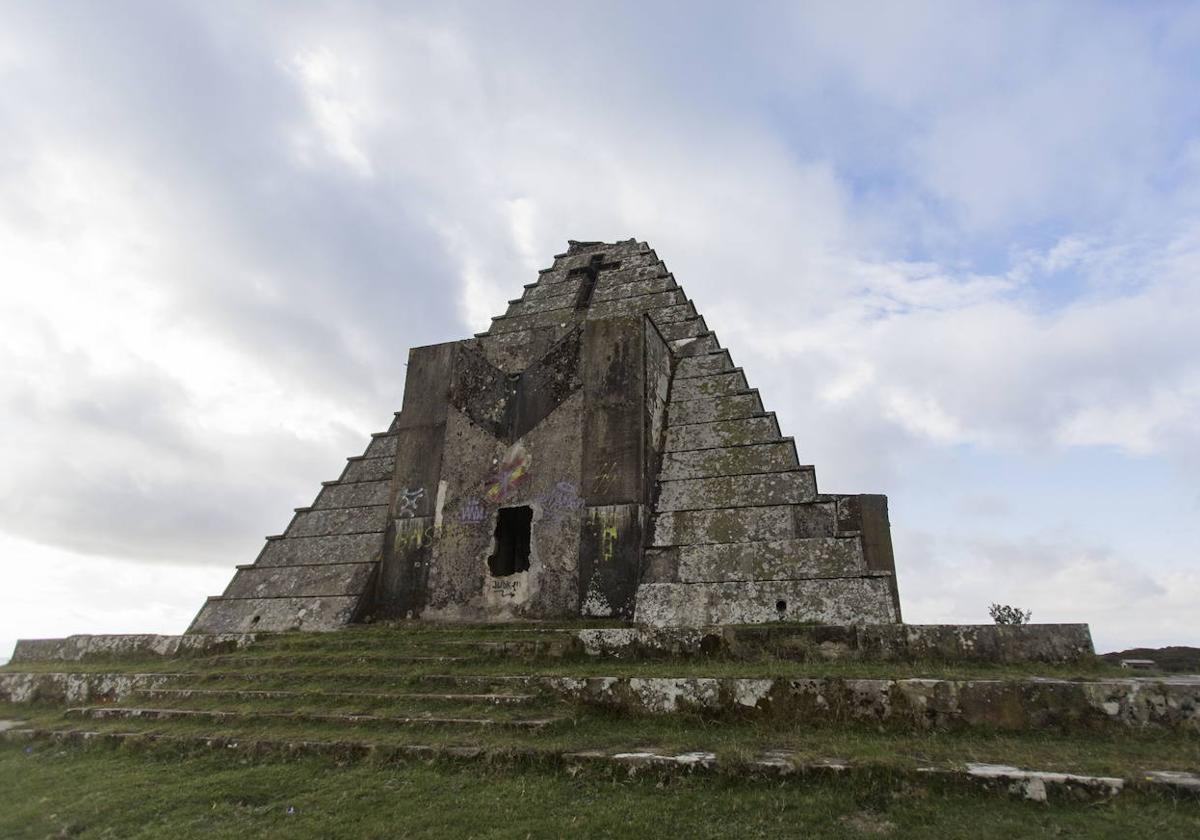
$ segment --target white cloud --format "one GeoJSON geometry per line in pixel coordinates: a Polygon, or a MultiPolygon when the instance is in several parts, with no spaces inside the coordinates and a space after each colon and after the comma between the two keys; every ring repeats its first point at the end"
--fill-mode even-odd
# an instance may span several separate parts
{"type": "MultiPolygon", "coordinates": [[[[398,406],[406,348],[481,330],[569,239],[649,239],[830,485],[842,490],[892,490],[902,509],[940,499],[908,477],[940,453],[1032,452],[1107,446],[1132,454],[1200,464],[1200,441],[1188,422],[1200,408],[1200,347],[1190,320],[1200,304],[1197,141],[1168,103],[1192,86],[1157,61],[1154,28],[1113,11],[1066,38],[1075,11],[928,4],[900,8],[806,7],[797,24],[700,10],[674,27],[670,55],[661,52],[653,25],[631,31],[616,17],[583,12],[518,21],[504,10],[392,10],[367,5],[243,10],[231,16],[199,3],[138,16],[99,15],[82,23],[28,8],[0,38],[0,124],[9,139],[0,155],[0,418],[3,422],[0,528],[34,541],[107,557],[245,563],[291,505],[304,503],[398,406]]],[[[904,584],[902,590],[927,617],[958,615],[953,593],[904,584]]],[[[1102,581],[1127,581],[1098,546],[1080,562],[1102,581]]],[[[1145,622],[1174,595],[1163,583],[1131,607],[1145,622]]],[[[901,572],[926,583],[939,575],[901,555],[901,572]]],[[[992,587],[1006,575],[998,562],[978,574],[992,587]]],[[[982,487],[940,488],[950,501],[982,487]]],[[[1149,560],[1126,558],[1152,581],[1149,560]]]]}

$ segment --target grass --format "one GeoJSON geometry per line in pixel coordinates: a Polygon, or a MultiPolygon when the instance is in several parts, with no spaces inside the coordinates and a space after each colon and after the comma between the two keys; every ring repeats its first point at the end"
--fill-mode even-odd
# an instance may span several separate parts
{"type": "Polygon", "coordinates": [[[104,747],[74,748],[0,746],[0,782],[4,791],[0,836],[7,838],[169,838],[173,840],[276,837],[301,838],[637,838],[670,836],[701,838],[808,836],[830,838],[971,838],[975,840],[1047,837],[1120,838],[1153,836],[1162,840],[1200,837],[1200,807],[1152,795],[1126,795],[1101,804],[1057,803],[1042,805],[937,786],[912,789],[885,774],[850,785],[818,780],[785,783],[703,776],[667,778],[653,774],[633,776],[588,770],[573,776],[543,767],[467,765],[439,761],[341,766],[324,759],[250,761],[223,754],[166,751],[148,752],[104,747]]]}
{"type": "Polygon", "coordinates": [[[1200,735],[1155,730],[1053,731],[888,731],[840,721],[814,722],[785,717],[635,716],[572,703],[505,678],[517,675],[695,676],[1024,678],[1030,674],[1089,679],[1130,674],[1100,663],[1035,668],[967,663],[799,662],[767,656],[751,661],[716,658],[633,660],[493,655],[472,647],[475,642],[555,637],[555,629],[417,627],[271,637],[234,654],[9,665],[0,672],[172,673],[169,688],[221,689],[222,694],[131,696],[119,706],[236,712],[232,719],[93,719],[65,715],[62,706],[37,704],[0,708],[0,718],[21,718],[37,729],[281,742],[368,743],[386,748],[353,761],[266,751],[188,749],[173,743],[65,746],[51,741],[0,742],[0,837],[470,837],[804,836],[858,837],[881,833],[899,837],[1200,837],[1200,802],[1129,792],[1101,805],[1036,805],[913,779],[917,768],[981,762],[1133,778],[1146,769],[1200,770],[1200,735]],[[733,765],[764,750],[790,750],[803,762],[838,758],[867,769],[845,779],[769,781],[721,776],[626,778],[622,771],[590,769],[572,777],[557,758],[568,751],[648,749],[667,752],[712,751],[733,765]],[[498,721],[554,717],[560,721],[543,729],[293,719],[276,713],[293,712],[482,718],[498,721]],[[392,746],[485,747],[495,759],[474,764],[381,760],[392,746]],[[527,705],[496,705],[466,698],[380,697],[377,693],[483,693],[493,686],[506,693],[538,695],[527,705]],[[241,689],[360,693],[356,696],[266,697],[236,693],[241,689]],[[406,657],[448,653],[466,657],[456,662],[412,662],[406,657]],[[456,685],[437,676],[480,676],[478,683],[456,685]]]}

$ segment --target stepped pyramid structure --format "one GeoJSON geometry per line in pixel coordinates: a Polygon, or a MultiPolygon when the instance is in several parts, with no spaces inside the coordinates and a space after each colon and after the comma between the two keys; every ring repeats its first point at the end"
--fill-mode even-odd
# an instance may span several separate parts
{"type": "Polygon", "coordinates": [[[813,466],[800,465],[795,448],[660,259],[644,242],[572,242],[489,330],[467,340],[416,348],[410,352],[402,411],[335,480],[324,484],[311,507],[298,509],[283,535],[269,537],[255,564],[240,566],[223,595],[208,599],[188,630],[191,634],[333,628],[367,618],[417,618],[470,622],[603,617],[663,626],[697,626],[782,621],[877,625],[901,621],[885,496],[819,494],[813,466]]]}

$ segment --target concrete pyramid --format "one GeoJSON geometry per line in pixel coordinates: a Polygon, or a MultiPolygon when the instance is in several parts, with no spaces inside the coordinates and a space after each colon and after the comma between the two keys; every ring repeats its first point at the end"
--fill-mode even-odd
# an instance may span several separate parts
{"type": "Polygon", "coordinates": [[[885,496],[818,494],[814,468],[799,463],[793,439],[781,436],[777,422],[659,258],[646,244],[631,240],[617,243],[573,242],[487,330],[471,339],[412,349],[402,409],[307,507],[298,509],[283,534],[269,538],[254,564],[240,566],[223,594],[206,601],[188,632],[329,629],[366,618],[422,618],[457,622],[603,617],[669,626],[796,621],[881,624],[901,621],[885,496]]]}

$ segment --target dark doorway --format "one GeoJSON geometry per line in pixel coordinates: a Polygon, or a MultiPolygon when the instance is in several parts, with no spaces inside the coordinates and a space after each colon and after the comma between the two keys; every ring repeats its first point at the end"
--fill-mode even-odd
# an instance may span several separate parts
{"type": "Polygon", "coordinates": [[[531,540],[532,508],[528,506],[499,508],[495,533],[495,553],[488,558],[488,566],[492,576],[501,577],[528,570],[531,540]]]}

